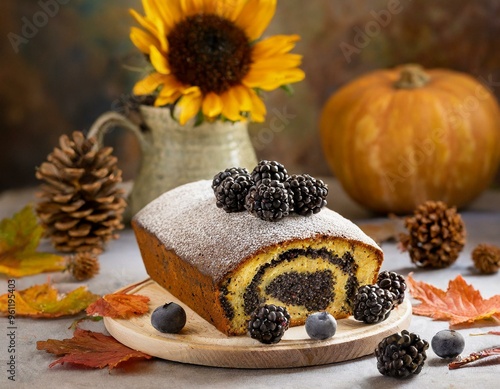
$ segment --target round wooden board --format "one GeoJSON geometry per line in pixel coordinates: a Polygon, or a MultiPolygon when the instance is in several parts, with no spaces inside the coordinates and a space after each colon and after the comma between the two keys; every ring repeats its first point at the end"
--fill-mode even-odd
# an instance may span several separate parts
{"type": "Polygon", "coordinates": [[[124,345],[162,359],[200,365],[231,368],[282,368],[321,365],[350,360],[371,354],[382,339],[391,334],[408,328],[411,320],[411,304],[407,299],[391,313],[388,319],[378,324],[368,325],[350,318],[339,320],[336,335],[328,340],[319,341],[310,339],[303,326],[289,328],[279,343],[272,345],[265,345],[247,336],[227,337],[151,279],[131,290],[127,293],[144,295],[150,298],[150,313],[139,317],[126,320],[104,318],[104,324],[111,335],[124,345]],[[187,324],[179,334],[163,334],[154,329],[150,323],[150,314],[156,307],[171,301],[177,302],[185,308],[187,316],[187,324]]]}

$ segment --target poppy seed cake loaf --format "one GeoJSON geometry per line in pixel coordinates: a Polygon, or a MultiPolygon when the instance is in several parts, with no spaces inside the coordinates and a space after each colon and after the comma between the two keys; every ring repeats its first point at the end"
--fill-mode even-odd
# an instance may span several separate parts
{"type": "Polygon", "coordinates": [[[341,319],[351,314],[353,296],[360,285],[375,283],[383,258],[382,250],[353,223],[327,208],[309,217],[294,215],[275,222],[264,221],[246,212],[228,213],[217,207],[210,180],[184,185],[165,193],[142,209],[131,221],[146,269],[151,278],[170,292],[226,335],[244,335],[251,312],[262,302],[284,306],[291,315],[291,326],[303,324],[310,313],[324,310],[341,319]]]}

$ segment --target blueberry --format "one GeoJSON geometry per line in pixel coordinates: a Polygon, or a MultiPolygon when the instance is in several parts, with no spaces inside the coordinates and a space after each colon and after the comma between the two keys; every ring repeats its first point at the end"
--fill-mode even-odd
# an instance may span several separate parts
{"type": "Polygon", "coordinates": [[[166,333],[178,333],[185,326],[186,322],[186,314],[184,309],[179,305],[173,302],[160,306],[153,311],[151,318],[151,323],[154,328],[161,332],[166,333]]]}
{"type": "Polygon", "coordinates": [[[454,358],[461,354],[465,346],[465,342],[463,336],[459,332],[452,330],[442,330],[435,334],[431,341],[431,346],[433,350],[439,357],[446,358],[454,358]]]}
{"type": "Polygon", "coordinates": [[[308,316],[305,323],[305,328],[307,333],[310,338],[318,340],[323,340],[332,337],[336,333],[337,327],[337,322],[335,318],[330,314],[326,312],[318,312],[308,316]]]}

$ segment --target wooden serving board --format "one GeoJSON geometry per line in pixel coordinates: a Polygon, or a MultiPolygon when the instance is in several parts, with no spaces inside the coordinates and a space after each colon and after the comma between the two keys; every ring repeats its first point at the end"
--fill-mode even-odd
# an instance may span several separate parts
{"type": "Polygon", "coordinates": [[[104,317],[104,324],[111,335],[120,342],[131,348],[162,359],[200,365],[231,368],[282,368],[321,365],[350,360],[371,354],[382,339],[391,334],[408,328],[411,320],[411,304],[407,299],[391,313],[388,319],[378,324],[368,325],[350,318],[339,320],[336,335],[328,340],[319,341],[310,339],[303,326],[289,328],[279,343],[271,345],[265,345],[247,336],[227,337],[151,279],[135,288],[130,289],[128,293],[144,295],[150,298],[150,313],[139,317],[126,320],[117,320],[104,317]],[[171,301],[178,303],[186,310],[187,324],[179,334],[163,334],[154,329],[150,323],[150,314],[157,307],[171,301]]]}

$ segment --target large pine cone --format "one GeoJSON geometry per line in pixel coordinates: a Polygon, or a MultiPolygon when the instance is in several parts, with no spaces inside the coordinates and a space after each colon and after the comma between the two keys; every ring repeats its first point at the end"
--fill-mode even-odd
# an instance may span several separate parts
{"type": "Polygon", "coordinates": [[[464,246],[465,242],[465,226],[460,214],[457,213],[456,208],[450,208],[443,202],[427,201],[416,209],[413,216],[405,219],[405,226],[410,234],[401,236],[401,245],[403,250],[408,250],[412,262],[421,267],[434,268],[442,268],[447,267],[455,262],[464,246]]]}
{"type": "Polygon", "coordinates": [[[37,196],[42,199],[35,208],[42,224],[46,229],[46,234],[51,240],[55,248],[62,252],[102,252],[107,241],[117,238],[115,231],[123,228],[122,217],[126,204],[123,190],[117,187],[117,183],[122,182],[121,171],[117,167],[117,158],[111,155],[112,151],[111,147],[97,148],[95,139],[86,139],[81,132],[74,132],[72,140],[66,135],[62,135],[59,140],[60,148],[55,148],[44,163],[37,169],[36,177],[44,182],[37,196]]]}

